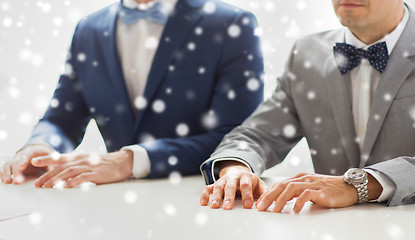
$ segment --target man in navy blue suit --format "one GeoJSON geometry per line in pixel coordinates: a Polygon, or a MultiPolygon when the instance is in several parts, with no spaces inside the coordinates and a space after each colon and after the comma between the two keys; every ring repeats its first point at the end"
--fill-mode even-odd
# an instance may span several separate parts
{"type": "Polygon", "coordinates": [[[46,113],[34,129],[32,136],[25,146],[16,153],[15,157],[2,167],[0,174],[3,183],[23,183],[29,174],[38,177],[34,184],[38,187],[52,187],[63,180],[65,187],[73,187],[85,182],[93,182],[99,184],[120,181],[129,177],[144,178],[164,177],[173,172],[184,174],[197,174],[202,161],[210,155],[226,133],[238,125],[253,111],[263,98],[262,89],[263,61],[258,38],[254,31],[257,25],[255,17],[250,13],[216,0],[124,0],[101,10],[81,20],[75,31],[65,68],[46,113]],[[109,153],[104,155],[70,153],[82,140],[87,124],[92,118],[96,121],[109,153]]]}

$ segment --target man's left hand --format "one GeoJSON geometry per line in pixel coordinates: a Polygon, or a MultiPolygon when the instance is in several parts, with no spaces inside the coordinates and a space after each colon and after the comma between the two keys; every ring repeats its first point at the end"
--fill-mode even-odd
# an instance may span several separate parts
{"type": "Polygon", "coordinates": [[[328,207],[346,207],[354,205],[358,202],[358,195],[355,187],[344,182],[343,176],[334,176],[314,174],[300,174],[295,177],[275,184],[259,198],[256,204],[257,209],[264,212],[275,200],[274,212],[281,212],[288,201],[297,198],[293,210],[295,213],[299,213],[307,201],[310,201],[321,206],[328,207]]]}
{"type": "Polygon", "coordinates": [[[38,178],[35,182],[35,186],[38,187],[50,188],[62,181],[64,182],[64,187],[69,188],[77,186],[84,182],[92,182],[98,184],[121,181],[129,177],[132,171],[133,157],[133,153],[128,150],[122,150],[104,155],[90,154],[53,154],[32,159],[32,164],[36,167],[47,167],[49,170],[38,178]]]}

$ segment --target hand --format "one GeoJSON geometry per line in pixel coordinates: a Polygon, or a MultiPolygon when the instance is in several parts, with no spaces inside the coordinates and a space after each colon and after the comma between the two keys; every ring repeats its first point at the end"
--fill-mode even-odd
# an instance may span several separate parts
{"type": "Polygon", "coordinates": [[[296,197],[297,199],[293,209],[295,213],[299,213],[307,201],[309,201],[325,207],[345,207],[355,205],[358,201],[357,191],[353,185],[345,183],[342,176],[333,176],[314,174],[300,174],[295,177],[275,184],[259,198],[256,204],[257,209],[264,212],[275,200],[274,212],[281,212],[283,209],[286,203],[296,197]]]}
{"type": "Polygon", "coordinates": [[[5,163],[0,170],[0,177],[3,183],[8,184],[12,183],[16,184],[20,184],[24,182],[27,176],[34,176],[36,177],[41,175],[41,173],[45,171],[45,167],[36,167],[31,164],[31,160],[36,157],[48,155],[54,152],[53,148],[49,146],[45,145],[28,145],[23,148],[16,153],[12,160],[5,163]]]}
{"type": "Polygon", "coordinates": [[[77,186],[84,182],[92,182],[98,184],[121,181],[129,177],[132,171],[133,157],[133,153],[129,150],[121,150],[119,151],[107,154],[101,156],[96,154],[65,154],[54,156],[49,155],[47,156],[35,158],[32,160],[32,164],[37,167],[48,167],[51,169],[38,178],[35,182],[35,186],[38,187],[50,188],[59,182],[64,181],[64,187],[69,188],[77,186]]]}
{"type": "Polygon", "coordinates": [[[224,201],[223,208],[228,210],[233,208],[236,192],[240,191],[244,208],[251,208],[254,202],[254,198],[258,198],[267,188],[266,184],[257,176],[251,172],[249,168],[239,163],[229,161],[231,163],[223,168],[220,173],[220,178],[213,184],[204,187],[200,197],[200,204],[203,206],[207,206],[209,201],[209,196],[212,195],[212,200],[210,206],[212,208],[219,208],[223,197],[224,201]]]}

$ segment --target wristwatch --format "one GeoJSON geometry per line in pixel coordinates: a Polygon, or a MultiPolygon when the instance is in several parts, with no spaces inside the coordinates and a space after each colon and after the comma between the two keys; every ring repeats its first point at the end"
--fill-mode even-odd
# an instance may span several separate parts
{"type": "Polygon", "coordinates": [[[358,193],[358,202],[359,204],[364,203],[368,201],[368,195],[367,182],[368,184],[367,174],[364,170],[356,168],[350,168],[344,175],[344,181],[349,184],[353,185],[356,189],[358,193]]]}

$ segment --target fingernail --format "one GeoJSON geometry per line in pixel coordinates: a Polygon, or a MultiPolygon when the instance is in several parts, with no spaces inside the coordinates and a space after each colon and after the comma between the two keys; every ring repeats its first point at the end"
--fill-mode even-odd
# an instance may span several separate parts
{"type": "Polygon", "coordinates": [[[226,209],[231,209],[231,202],[228,200],[226,200],[223,205],[223,208],[226,209]]]}
{"type": "Polygon", "coordinates": [[[243,203],[244,207],[249,208],[252,206],[252,202],[249,200],[244,201],[244,205],[243,203]]]}
{"type": "Polygon", "coordinates": [[[261,211],[265,210],[266,207],[264,203],[262,202],[261,202],[257,204],[257,209],[261,211]]]}
{"type": "Polygon", "coordinates": [[[213,200],[211,203],[211,206],[217,206],[218,205],[218,201],[217,200],[213,200]]]}

